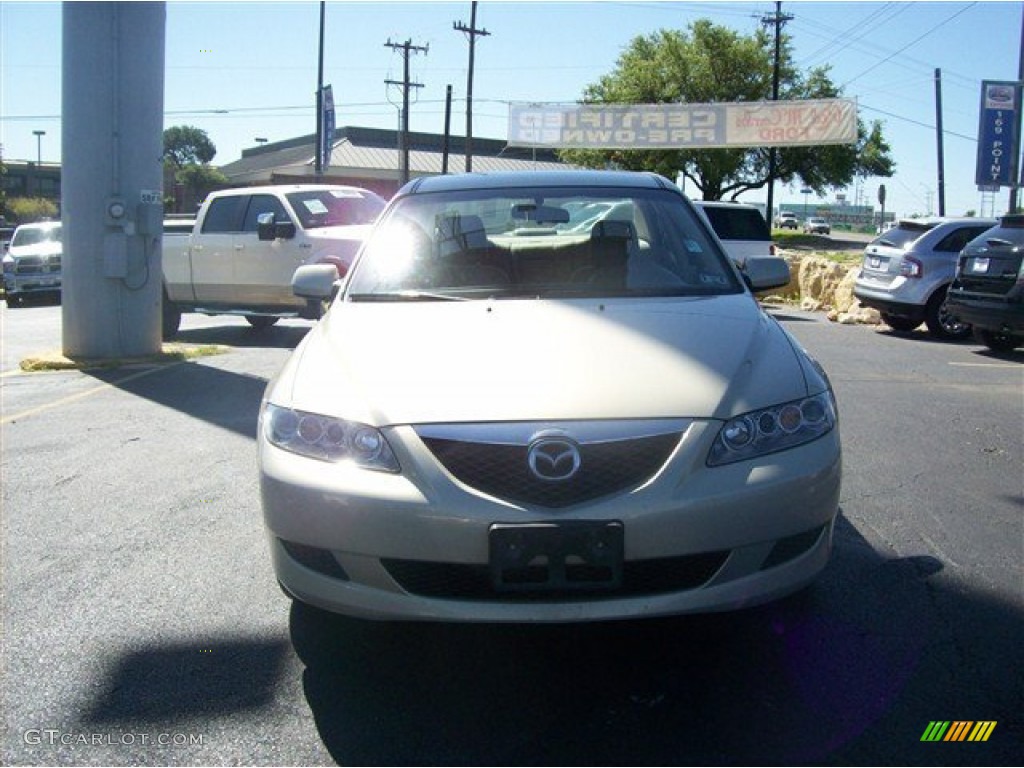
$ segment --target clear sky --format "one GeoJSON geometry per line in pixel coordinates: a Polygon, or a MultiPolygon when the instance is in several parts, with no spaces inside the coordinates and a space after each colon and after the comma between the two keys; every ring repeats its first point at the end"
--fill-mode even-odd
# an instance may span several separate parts
{"type": "MultiPolygon", "coordinates": [[[[1014,2],[787,2],[782,5],[800,69],[829,63],[833,81],[857,102],[862,121],[882,120],[897,168],[892,179],[871,178],[844,191],[849,201],[876,202],[879,183],[887,185],[887,210],[903,215],[938,212],[934,70],[942,69],[946,213],[1002,213],[1008,205],[1008,189],[984,200],[974,186],[981,80],[1017,80],[1024,3],[1014,2]]],[[[258,137],[275,141],[313,133],[318,44],[319,2],[167,2],[166,43],[165,126],[194,125],[206,131],[218,149],[214,164],[231,162],[258,137]]],[[[630,39],[662,29],[682,29],[701,17],[749,34],[776,8],[774,2],[504,2],[485,0],[478,5],[477,25],[491,34],[477,38],[474,84],[474,136],[506,138],[508,102],[574,102],[588,85],[610,71],[630,39]]],[[[454,22],[470,23],[470,2],[331,2],[326,7],[324,83],[333,85],[338,125],[397,128],[401,92],[384,81],[403,79],[402,57],[387,41],[430,47],[411,58],[411,79],[418,84],[409,116],[412,130],[442,133],[446,85],[453,87],[452,133],[464,134],[468,48],[467,35],[452,28],[454,22]]],[[[0,141],[5,159],[59,161],[61,144],[61,3],[0,1],[0,141]]],[[[775,203],[794,203],[799,214],[804,199],[797,188],[776,185],[775,203]]],[[[764,191],[746,197],[763,203],[764,191]]]]}

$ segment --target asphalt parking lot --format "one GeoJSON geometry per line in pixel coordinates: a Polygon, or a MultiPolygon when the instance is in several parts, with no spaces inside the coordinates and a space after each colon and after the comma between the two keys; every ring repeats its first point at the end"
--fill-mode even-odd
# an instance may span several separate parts
{"type": "Polygon", "coordinates": [[[1024,488],[1024,353],[996,356],[971,343],[935,343],[926,336],[827,323],[822,315],[775,308],[772,313],[825,365],[837,390],[844,441],[844,486],[833,561],[813,589],[782,602],[731,614],[565,627],[380,624],[327,616],[290,605],[274,583],[260,516],[254,438],[262,390],[310,326],[293,320],[258,335],[240,320],[185,316],[182,341],[230,346],[226,354],[172,365],[25,374],[17,370],[18,358],[60,347],[60,307],[0,310],[3,355],[0,376],[2,460],[3,733],[0,760],[4,765],[321,765],[325,764],[582,765],[1017,765],[1024,750],[1024,488]],[[984,741],[923,741],[933,722],[995,723],[984,741]]]}

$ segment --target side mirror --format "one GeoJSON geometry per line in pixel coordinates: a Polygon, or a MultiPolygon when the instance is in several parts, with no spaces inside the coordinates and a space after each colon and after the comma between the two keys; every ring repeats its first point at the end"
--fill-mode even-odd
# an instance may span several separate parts
{"type": "Polygon", "coordinates": [[[330,264],[303,265],[295,271],[291,282],[293,294],[300,298],[322,301],[331,299],[337,292],[341,284],[338,271],[334,265],[330,264]]]}
{"type": "Polygon", "coordinates": [[[275,220],[274,213],[267,213],[259,214],[257,218],[257,233],[259,241],[272,241],[279,238],[286,239],[290,239],[295,237],[296,231],[295,225],[292,221],[276,222],[275,220]]]}
{"type": "Polygon", "coordinates": [[[790,280],[790,271],[788,263],[784,259],[777,257],[751,257],[746,259],[745,263],[742,269],[742,273],[748,285],[752,291],[762,291],[787,285],[790,280]]]}

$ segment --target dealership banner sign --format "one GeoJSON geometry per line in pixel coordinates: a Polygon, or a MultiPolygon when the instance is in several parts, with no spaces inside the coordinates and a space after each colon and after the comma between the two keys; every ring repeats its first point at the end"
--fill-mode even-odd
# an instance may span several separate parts
{"type": "Polygon", "coordinates": [[[857,139],[856,101],[848,99],[820,99],[816,100],[695,104],[610,105],[565,105],[512,103],[509,112],[508,141],[509,146],[564,148],[622,149],[698,149],[776,146],[796,146],[855,143],[857,139]]]}
{"type": "Polygon", "coordinates": [[[1002,81],[982,81],[978,147],[976,170],[976,185],[983,191],[995,191],[1004,186],[1014,186],[1016,177],[1016,160],[1013,149],[1019,109],[1017,83],[1002,81]]]}

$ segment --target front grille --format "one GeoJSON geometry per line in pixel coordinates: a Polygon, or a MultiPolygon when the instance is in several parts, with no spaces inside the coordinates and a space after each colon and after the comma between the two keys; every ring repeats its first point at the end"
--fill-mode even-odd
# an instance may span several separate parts
{"type": "Polygon", "coordinates": [[[559,508],[581,503],[638,486],[654,475],[663,465],[679,441],[681,432],[593,443],[581,443],[579,447],[581,460],[579,471],[571,479],[560,481],[542,480],[533,475],[528,466],[528,445],[513,445],[470,442],[424,436],[424,442],[446,469],[461,482],[477,490],[502,499],[551,508],[559,508]]]}
{"type": "Polygon", "coordinates": [[[693,555],[628,562],[624,563],[622,585],[613,589],[583,592],[577,591],[497,592],[492,585],[489,567],[485,565],[446,563],[391,559],[384,559],[380,562],[403,590],[415,595],[434,598],[488,600],[511,602],[550,601],[585,601],[661,594],[697,588],[708,582],[727,559],[729,551],[718,551],[693,555]]]}
{"type": "Polygon", "coordinates": [[[16,274],[52,274],[61,272],[61,256],[46,257],[31,256],[19,258],[16,262],[14,270],[16,274]]]}

